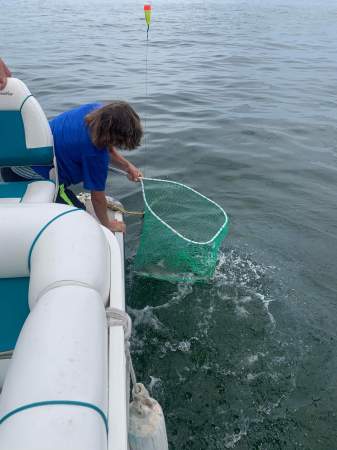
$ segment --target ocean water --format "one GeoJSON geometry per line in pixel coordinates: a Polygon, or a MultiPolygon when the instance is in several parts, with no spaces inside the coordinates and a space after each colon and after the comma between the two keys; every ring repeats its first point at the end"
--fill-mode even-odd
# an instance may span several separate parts
{"type": "MultiPolygon", "coordinates": [[[[153,0],[153,20],[147,44],[142,1],[72,0],[0,0],[0,55],[5,59],[15,75],[23,79],[40,101],[49,117],[85,102],[123,99],[130,101],[144,119],[146,134],[144,146],[128,155],[148,176],[168,178],[185,183],[209,196],[225,208],[231,219],[230,233],[223,246],[214,278],[205,284],[175,284],[136,277],[131,269],[142,225],[138,219],[129,219],[126,239],[127,257],[127,302],[134,324],[132,350],[138,375],[164,407],[171,450],[275,449],[335,450],[337,446],[337,290],[335,262],[337,257],[336,194],[337,166],[337,27],[337,5],[335,0],[153,0]]],[[[108,192],[121,199],[128,209],[143,208],[139,187],[115,175],[109,177],[108,192]]]]}

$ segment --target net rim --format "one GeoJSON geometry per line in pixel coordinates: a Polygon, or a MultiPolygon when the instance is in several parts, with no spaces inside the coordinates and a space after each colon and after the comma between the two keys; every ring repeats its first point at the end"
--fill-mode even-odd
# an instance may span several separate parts
{"type": "Polygon", "coordinates": [[[175,234],[187,242],[192,243],[198,245],[206,245],[212,243],[220,234],[228,224],[228,217],[224,209],[218,204],[204,195],[192,188],[182,183],[170,180],[166,180],[155,178],[142,177],[140,179],[142,190],[143,197],[145,205],[157,220],[158,220],[175,234]],[[195,241],[188,238],[184,236],[159,217],[153,210],[148,203],[146,197],[143,180],[158,182],[170,183],[184,187],[210,202],[216,206],[221,212],[224,216],[225,220],[223,224],[211,239],[207,241],[201,242],[195,241]]]}

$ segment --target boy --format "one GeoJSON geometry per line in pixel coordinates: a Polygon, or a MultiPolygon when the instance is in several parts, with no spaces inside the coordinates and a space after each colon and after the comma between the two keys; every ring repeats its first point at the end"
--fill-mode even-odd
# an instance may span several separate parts
{"type": "MultiPolygon", "coordinates": [[[[107,203],[105,195],[105,188],[108,172],[109,156],[114,164],[128,173],[130,181],[138,181],[142,175],[141,171],[119,154],[115,147],[127,150],[132,150],[139,146],[143,133],[139,116],[128,103],[121,101],[114,101],[103,107],[100,103],[90,103],[63,113],[54,118],[50,123],[54,141],[60,187],[57,202],[69,204],[79,207],[83,207],[75,195],[68,187],[73,184],[83,183],[84,188],[91,191],[92,203],[96,214],[101,223],[112,231],[126,231],[123,222],[109,221],[107,211],[107,203]]],[[[48,180],[50,168],[33,166],[33,170],[48,180]]],[[[17,168],[12,168],[12,172],[18,176],[26,176],[17,168]]]]}

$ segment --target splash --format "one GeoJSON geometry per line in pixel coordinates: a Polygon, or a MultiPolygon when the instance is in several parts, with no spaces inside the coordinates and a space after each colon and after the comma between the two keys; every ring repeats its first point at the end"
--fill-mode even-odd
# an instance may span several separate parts
{"type": "Polygon", "coordinates": [[[254,261],[251,257],[240,255],[235,249],[227,253],[221,251],[214,278],[215,285],[218,289],[219,296],[226,300],[230,299],[234,302],[237,315],[246,320],[250,314],[248,306],[258,302],[262,305],[272,326],[276,326],[276,321],[269,308],[270,303],[274,301],[269,292],[268,281],[275,271],[275,266],[265,266],[254,261]]]}
{"type": "Polygon", "coordinates": [[[272,301],[281,300],[277,286],[277,268],[259,263],[250,255],[245,255],[239,249],[221,252],[214,277],[209,283],[183,283],[175,285],[161,282],[148,282],[142,290],[144,296],[142,308],[139,298],[134,302],[139,306],[129,310],[134,320],[134,352],[138,371],[144,371],[144,379],[151,374],[148,384],[156,390],[156,394],[165,407],[173,448],[201,448],[197,447],[186,447],[196,436],[205,439],[205,433],[201,434],[197,424],[191,430],[190,435],[182,436],[180,430],[182,420],[196,421],[196,411],[202,411],[203,421],[214,425],[209,429],[208,438],[209,448],[235,448],[252,440],[252,430],[262,427],[292,389],[294,376],[292,362],[296,355],[293,344],[278,329],[278,325],[270,307],[272,301]]]}

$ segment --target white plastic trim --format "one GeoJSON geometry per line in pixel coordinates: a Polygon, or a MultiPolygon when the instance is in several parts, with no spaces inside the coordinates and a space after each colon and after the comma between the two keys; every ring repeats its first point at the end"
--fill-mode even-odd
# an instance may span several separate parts
{"type": "Polygon", "coordinates": [[[0,198],[0,204],[7,204],[20,203],[20,197],[15,197],[17,198],[0,198]]]}
{"type": "MultiPolygon", "coordinates": [[[[75,208],[65,207],[66,213],[44,226],[39,228],[44,230],[33,243],[31,253],[31,263],[29,293],[29,300],[30,310],[34,307],[38,298],[44,290],[58,281],[73,280],[74,284],[83,283],[98,291],[104,303],[108,300],[110,280],[109,248],[104,234],[93,218],[84,211],[75,208]]],[[[56,204],[44,205],[53,208],[56,204]]]]}
{"type": "Polygon", "coordinates": [[[44,181],[36,181],[28,184],[27,189],[22,199],[21,203],[52,203],[54,198],[56,188],[54,183],[49,181],[44,181]]]}
{"type": "Polygon", "coordinates": [[[31,244],[36,236],[44,225],[56,216],[66,211],[69,207],[59,204],[50,204],[38,205],[23,203],[18,204],[14,203],[2,203],[0,210],[0,277],[4,278],[29,276],[28,263],[28,256],[31,244]]]}
{"type": "Polygon", "coordinates": [[[25,84],[20,80],[16,78],[8,78],[7,83],[5,89],[0,91],[0,110],[19,111],[23,102],[31,93],[25,84]]]}
{"type": "MultiPolygon", "coordinates": [[[[126,378],[126,362],[124,346],[124,333],[123,326],[109,327],[109,395],[108,418],[109,423],[108,450],[127,450],[128,446],[127,418],[128,404],[128,381],[126,378]]],[[[125,307],[124,276],[124,260],[121,255],[121,250],[117,241],[117,237],[106,228],[102,228],[109,243],[111,263],[110,294],[109,306],[124,311],[125,307]]]]}
{"type": "Polygon", "coordinates": [[[51,130],[47,119],[41,107],[35,98],[31,96],[24,103],[21,112],[24,125],[25,135],[26,141],[26,145],[28,149],[32,149],[42,147],[53,147],[53,140],[51,130]]]}

